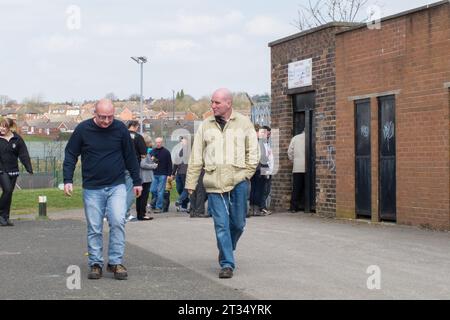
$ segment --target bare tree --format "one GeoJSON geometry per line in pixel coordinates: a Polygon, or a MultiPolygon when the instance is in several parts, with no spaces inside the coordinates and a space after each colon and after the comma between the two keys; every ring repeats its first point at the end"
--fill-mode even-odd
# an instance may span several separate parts
{"type": "Polygon", "coordinates": [[[110,100],[113,101],[117,101],[117,96],[112,92],[108,93],[105,96],[105,98],[110,100]]]}
{"type": "Polygon", "coordinates": [[[368,5],[369,0],[308,0],[308,5],[299,5],[298,16],[292,24],[301,31],[302,31],[316,27],[332,22],[362,22],[362,20],[358,21],[362,10],[368,5]]]}
{"type": "Polygon", "coordinates": [[[10,98],[6,95],[0,95],[0,106],[5,106],[8,102],[9,100],[10,102],[10,98]]]}
{"type": "Polygon", "coordinates": [[[30,112],[43,113],[47,111],[48,109],[46,102],[44,100],[44,96],[41,94],[36,94],[28,98],[23,99],[23,104],[28,108],[26,109],[30,112]]]}
{"type": "Polygon", "coordinates": [[[141,94],[132,94],[131,96],[130,94],[129,101],[140,101],[141,96],[139,95],[141,94]]]}

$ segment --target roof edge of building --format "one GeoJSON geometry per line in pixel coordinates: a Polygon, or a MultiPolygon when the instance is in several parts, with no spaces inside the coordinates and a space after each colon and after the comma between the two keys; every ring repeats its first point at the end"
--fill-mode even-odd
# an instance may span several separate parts
{"type": "MultiPolygon", "coordinates": [[[[395,19],[412,14],[422,11],[428,10],[432,8],[433,8],[447,4],[450,4],[450,0],[445,0],[433,3],[419,7],[415,8],[382,18],[380,19],[380,23],[386,22],[386,21],[395,19]]],[[[359,24],[348,29],[339,31],[335,34],[338,35],[353,31],[363,28],[367,26],[367,23],[359,23],[359,24]]]]}
{"type": "Polygon", "coordinates": [[[269,43],[268,46],[271,47],[300,38],[305,36],[311,34],[330,28],[337,27],[344,27],[353,28],[361,25],[361,23],[341,22],[331,22],[326,24],[310,29],[292,35],[269,43]]]}

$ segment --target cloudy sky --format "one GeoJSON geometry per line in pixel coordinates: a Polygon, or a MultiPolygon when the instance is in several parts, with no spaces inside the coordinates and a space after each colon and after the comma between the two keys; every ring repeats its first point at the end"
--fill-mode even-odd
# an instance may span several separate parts
{"type": "MultiPolygon", "coordinates": [[[[267,43],[298,32],[293,25],[300,4],[308,1],[302,0],[279,0],[275,1],[237,0],[218,1],[212,0],[0,0],[0,95],[6,95],[20,102],[25,98],[40,96],[47,101],[57,102],[100,98],[112,91],[118,98],[127,98],[134,93],[139,93],[139,66],[131,60],[130,56],[147,56],[149,61],[144,67],[144,95],[155,98],[172,97],[172,90],[183,90],[197,98],[208,95],[217,87],[227,87],[234,91],[245,91],[251,94],[270,92],[270,50],[267,43]]],[[[423,0],[373,1],[381,7],[382,17],[435,2],[423,0]]]]}

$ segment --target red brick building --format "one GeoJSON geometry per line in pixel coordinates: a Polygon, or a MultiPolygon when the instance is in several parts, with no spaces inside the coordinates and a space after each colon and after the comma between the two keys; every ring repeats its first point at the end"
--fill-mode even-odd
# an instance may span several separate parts
{"type": "Polygon", "coordinates": [[[335,216],[336,191],[335,142],[336,131],[335,126],[336,121],[335,114],[335,37],[336,33],[354,26],[354,24],[340,23],[331,23],[321,27],[303,32],[271,43],[272,86],[271,122],[273,129],[280,129],[279,146],[274,145],[273,150],[279,149],[279,171],[273,178],[271,200],[272,207],[278,210],[285,210],[289,208],[292,189],[292,164],[286,155],[292,136],[305,128],[307,149],[307,158],[306,189],[307,197],[306,211],[316,211],[319,215],[328,216],[335,216]]]}
{"type": "Polygon", "coordinates": [[[382,19],[378,29],[376,25],[332,23],[270,43],[272,58],[272,128],[280,129],[279,152],[279,170],[273,181],[272,192],[272,205],[277,209],[289,208],[292,187],[291,174],[292,165],[286,154],[290,139],[301,129],[305,128],[307,166],[306,189],[307,207],[319,215],[343,218],[360,218],[450,230],[450,5],[449,0],[436,3],[382,19]]]}
{"type": "Polygon", "coordinates": [[[443,1],[383,19],[380,29],[372,29],[362,26],[339,33],[336,38],[336,216],[348,218],[366,217],[375,221],[395,221],[401,224],[429,227],[450,230],[450,175],[449,171],[450,149],[450,93],[450,1],[443,1]]]}

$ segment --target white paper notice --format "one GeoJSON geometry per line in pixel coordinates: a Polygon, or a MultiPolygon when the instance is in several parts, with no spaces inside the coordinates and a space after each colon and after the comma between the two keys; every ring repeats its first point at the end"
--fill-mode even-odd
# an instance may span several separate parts
{"type": "Polygon", "coordinates": [[[312,59],[305,60],[299,61],[292,63],[290,63],[288,67],[288,88],[290,89],[304,87],[312,85],[312,59]]]}

